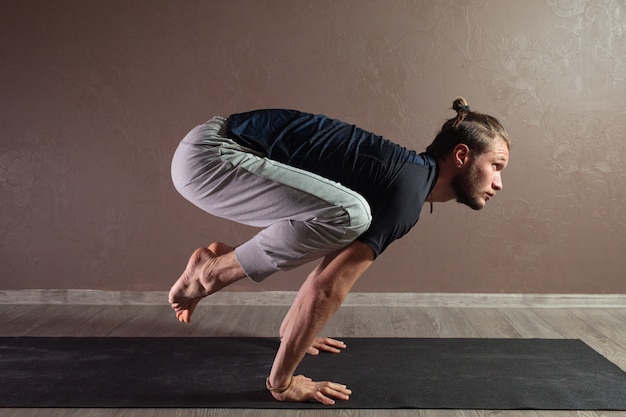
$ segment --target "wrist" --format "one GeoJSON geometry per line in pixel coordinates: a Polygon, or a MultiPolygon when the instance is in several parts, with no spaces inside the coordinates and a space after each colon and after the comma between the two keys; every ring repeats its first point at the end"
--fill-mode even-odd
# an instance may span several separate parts
{"type": "Polygon", "coordinates": [[[282,386],[272,386],[270,382],[270,378],[269,375],[266,379],[266,387],[270,392],[275,393],[283,393],[288,390],[293,386],[294,381],[294,377],[290,376],[288,383],[282,386]]]}

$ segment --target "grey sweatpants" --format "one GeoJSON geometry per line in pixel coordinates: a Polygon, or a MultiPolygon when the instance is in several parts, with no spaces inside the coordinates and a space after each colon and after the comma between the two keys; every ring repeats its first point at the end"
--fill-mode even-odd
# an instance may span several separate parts
{"type": "Polygon", "coordinates": [[[371,221],[370,207],[361,195],[337,183],[310,172],[295,168],[261,156],[224,136],[226,119],[222,117],[214,117],[210,121],[193,128],[180,143],[174,155],[171,168],[173,183],[182,196],[203,210],[213,215],[240,223],[264,228],[251,239],[236,248],[235,255],[245,273],[253,280],[260,281],[277,271],[290,269],[324,256],[348,245],[367,229],[371,221]]]}

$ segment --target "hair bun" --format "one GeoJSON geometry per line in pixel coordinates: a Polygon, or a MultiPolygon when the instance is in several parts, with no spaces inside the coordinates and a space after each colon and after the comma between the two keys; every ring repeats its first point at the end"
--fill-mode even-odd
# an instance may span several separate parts
{"type": "Polygon", "coordinates": [[[462,97],[459,97],[455,99],[453,103],[452,108],[454,110],[458,113],[462,112],[466,112],[468,113],[471,111],[469,106],[466,100],[462,97]]]}

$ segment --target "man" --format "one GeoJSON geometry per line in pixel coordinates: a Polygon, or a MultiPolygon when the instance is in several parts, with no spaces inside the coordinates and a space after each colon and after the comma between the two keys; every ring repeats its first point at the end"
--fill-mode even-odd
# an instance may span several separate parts
{"type": "Polygon", "coordinates": [[[263,228],[256,236],[235,248],[219,242],[197,249],[191,256],[183,273],[170,290],[169,300],[180,322],[189,322],[195,307],[201,299],[245,277],[260,281],[277,271],[290,269],[316,259],[323,259],[302,285],[280,328],[281,343],[265,385],[274,397],[281,401],[315,401],[331,405],[337,400],[348,400],[351,392],[345,385],[328,381],[318,382],[293,374],[306,353],[315,354],[321,351],[337,352],[346,346],[334,339],[316,337],[341,304],[355,282],[388,245],[408,232],[418,220],[423,204],[455,200],[479,211],[502,187],[501,173],[508,163],[510,141],[502,125],[493,117],[471,111],[465,100],[460,97],[452,103],[457,116],[447,121],[425,153],[417,154],[374,134],[337,120],[291,110],[262,110],[232,115],[228,119],[216,117],[192,130],[179,145],[172,163],[172,175],[175,186],[185,198],[209,213],[238,222],[263,228]]]}

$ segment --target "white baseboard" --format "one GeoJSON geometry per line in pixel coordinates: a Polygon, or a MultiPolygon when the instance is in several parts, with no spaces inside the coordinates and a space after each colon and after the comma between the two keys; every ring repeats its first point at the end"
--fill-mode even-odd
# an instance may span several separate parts
{"type": "MultiPolygon", "coordinates": [[[[467,308],[476,307],[491,308],[495,307],[518,308],[626,308],[626,294],[502,294],[456,293],[350,293],[344,302],[344,306],[438,307],[448,307],[467,308]]],[[[70,289],[57,290],[44,289],[40,290],[0,290],[0,304],[77,304],[128,305],[167,305],[167,293],[154,291],[141,292],[70,289]]],[[[272,305],[289,306],[295,297],[295,292],[281,291],[253,292],[233,292],[223,291],[210,296],[210,304],[215,305],[272,305]]]]}

